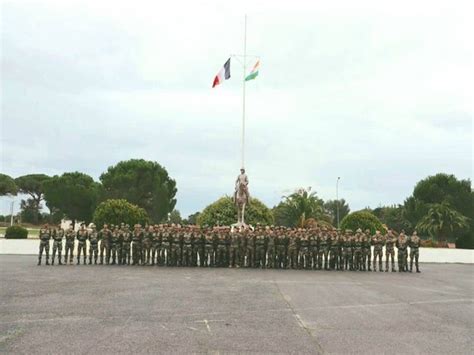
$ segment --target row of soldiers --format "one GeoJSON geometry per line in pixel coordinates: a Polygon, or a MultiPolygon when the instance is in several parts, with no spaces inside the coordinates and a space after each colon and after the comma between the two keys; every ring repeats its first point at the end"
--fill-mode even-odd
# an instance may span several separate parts
{"type": "Polygon", "coordinates": [[[52,229],[45,225],[40,231],[40,248],[38,265],[41,264],[43,250],[46,255],[46,264],[49,264],[49,242],[53,238],[52,265],[57,255],[58,264],[62,264],[61,258],[64,238],[65,244],[64,263],[72,263],[75,240],[77,240],[77,265],[82,257],[85,265],[87,261],[87,240],[89,245],[88,264],[99,264],[181,266],[275,268],[370,271],[384,271],[382,260],[385,248],[385,271],[395,271],[395,248],[397,248],[398,264],[398,272],[412,271],[415,262],[416,271],[420,272],[418,263],[420,240],[415,231],[411,237],[407,237],[403,231],[399,234],[391,230],[384,236],[379,230],[372,237],[369,230],[345,231],[323,228],[299,229],[280,227],[265,227],[259,226],[254,230],[246,229],[234,231],[229,227],[202,228],[198,226],[161,225],[147,226],[135,225],[132,230],[129,225],[123,223],[119,225],[105,225],[98,231],[93,223],[88,228],[83,224],[76,233],[71,226],[66,232],[60,227],[52,229]],[[408,269],[408,248],[410,248],[410,265],[408,269]]]}

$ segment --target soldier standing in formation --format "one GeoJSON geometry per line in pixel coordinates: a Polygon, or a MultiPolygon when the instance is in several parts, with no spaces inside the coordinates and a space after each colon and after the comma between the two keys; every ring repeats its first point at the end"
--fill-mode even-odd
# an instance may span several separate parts
{"type": "Polygon", "coordinates": [[[58,255],[58,264],[62,264],[61,260],[62,248],[62,242],[64,235],[64,231],[61,227],[61,225],[57,225],[59,226],[53,231],[53,245],[52,256],[52,260],[51,264],[54,265],[55,258],[56,252],[58,255]]]}
{"type": "Polygon", "coordinates": [[[89,241],[89,264],[97,264],[100,249],[100,263],[103,264],[104,255],[106,264],[120,264],[147,265],[221,267],[278,268],[332,270],[375,271],[383,271],[382,257],[384,247],[386,256],[385,271],[395,271],[394,248],[397,248],[398,271],[403,272],[408,271],[408,247],[410,251],[410,272],[415,262],[416,271],[420,272],[418,264],[420,240],[415,231],[409,239],[403,231],[398,235],[390,229],[385,237],[379,230],[371,237],[370,231],[358,229],[354,235],[351,230],[340,231],[324,228],[297,229],[269,226],[265,227],[258,225],[255,230],[241,230],[233,231],[228,227],[203,228],[195,226],[163,225],[148,226],[143,228],[138,223],[131,232],[128,225],[122,224],[109,228],[105,224],[99,233],[92,223],[88,231],[83,223],[76,234],[71,226],[66,233],[58,226],[53,232],[46,223],[40,231],[40,247],[38,264],[41,264],[43,251],[46,255],[46,264],[49,264],[49,239],[53,239],[52,265],[57,253],[59,265],[61,264],[62,242],[64,234],[66,238],[64,262],[73,260],[74,239],[78,240],[77,263],[80,264],[81,254],[86,264],[86,245],[89,241]],[[373,260],[371,256],[371,245],[374,249],[373,260]]]}

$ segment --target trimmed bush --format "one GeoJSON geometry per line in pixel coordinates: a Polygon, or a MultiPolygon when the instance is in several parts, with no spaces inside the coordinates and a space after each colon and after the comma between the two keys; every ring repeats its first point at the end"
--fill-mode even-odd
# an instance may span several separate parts
{"type": "MultiPolygon", "coordinates": [[[[222,226],[229,226],[237,222],[237,211],[232,198],[228,196],[224,196],[208,206],[200,213],[197,219],[197,223],[202,226],[206,225],[211,226],[221,225],[222,226]]],[[[271,210],[256,198],[251,198],[250,204],[246,206],[245,215],[245,222],[254,226],[258,223],[265,225],[269,225],[273,224],[273,216],[271,210]]]]}
{"type": "Polygon", "coordinates": [[[121,223],[129,224],[132,229],[134,225],[139,223],[143,226],[150,221],[148,215],[145,210],[123,199],[110,199],[101,203],[94,212],[93,221],[99,229],[102,228],[104,224],[113,224],[117,225],[121,223]]]}
{"type": "Polygon", "coordinates": [[[5,238],[8,239],[26,239],[28,235],[28,231],[26,228],[19,226],[11,226],[6,229],[5,238]]]}
{"type": "Polygon", "coordinates": [[[386,234],[387,231],[380,221],[376,216],[369,212],[364,211],[360,211],[351,213],[342,219],[340,226],[341,230],[350,229],[354,232],[359,228],[363,231],[369,229],[372,235],[376,233],[374,231],[379,230],[382,234],[386,234]]]}

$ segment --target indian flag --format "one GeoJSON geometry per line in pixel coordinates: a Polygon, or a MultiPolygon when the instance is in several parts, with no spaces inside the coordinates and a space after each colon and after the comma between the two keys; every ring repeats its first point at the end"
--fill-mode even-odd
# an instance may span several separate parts
{"type": "Polygon", "coordinates": [[[254,66],[250,73],[245,79],[245,81],[247,81],[255,79],[258,75],[259,73],[260,61],[258,60],[254,66]]]}

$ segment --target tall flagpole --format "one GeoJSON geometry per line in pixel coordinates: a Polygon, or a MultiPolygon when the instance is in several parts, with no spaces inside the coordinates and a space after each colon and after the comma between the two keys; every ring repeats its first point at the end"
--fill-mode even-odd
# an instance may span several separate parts
{"type": "Polygon", "coordinates": [[[243,67],[243,98],[242,121],[242,126],[241,149],[241,168],[245,167],[244,163],[245,153],[245,147],[244,149],[245,141],[245,96],[246,96],[245,92],[246,80],[245,82],[246,74],[246,47],[247,25],[247,16],[245,13],[244,34],[244,44],[243,67]]]}

